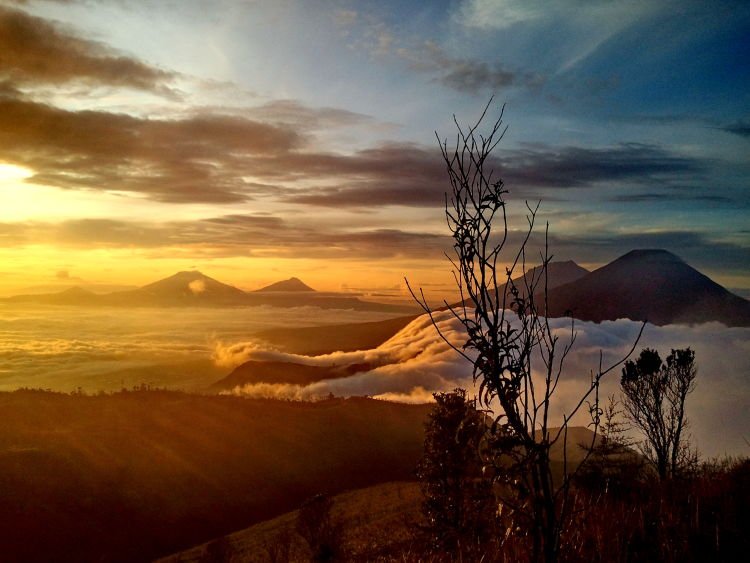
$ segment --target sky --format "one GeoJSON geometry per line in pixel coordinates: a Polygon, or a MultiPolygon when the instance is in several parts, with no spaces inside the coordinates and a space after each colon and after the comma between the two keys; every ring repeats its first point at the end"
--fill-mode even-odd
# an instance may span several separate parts
{"type": "Polygon", "coordinates": [[[524,228],[524,201],[540,202],[539,223],[549,222],[552,255],[593,269],[634,248],[666,248],[729,288],[750,293],[750,114],[750,4],[738,1],[478,0],[431,1],[155,0],[0,0],[0,294],[32,287],[141,285],[190,268],[249,290],[294,275],[319,290],[404,294],[403,277],[437,293],[450,289],[450,269],[442,253],[451,246],[443,215],[443,195],[448,186],[436,139],[455,139],[454,115],[463,126],[475,122],[489,102],[487,124],[501,113],[508,128],[492,162],[507,188],[511,230],[524,228]]]}

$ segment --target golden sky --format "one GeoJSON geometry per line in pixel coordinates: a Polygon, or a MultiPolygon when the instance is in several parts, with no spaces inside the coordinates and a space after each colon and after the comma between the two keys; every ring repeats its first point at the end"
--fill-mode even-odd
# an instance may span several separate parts
{"type": "Polygon", "coordinates": [[[475,120],[492,94],[495,115],[504,101],[509,131],[494,162],[511,193],[511,227],[523,226],[523,200],[542,201],[541,221],[549,221],[554,256],[593,268],[637,247],[667,248],[728,287],[750,289],[747,174],[747,56],[727,57],[748,29],[748,10],[714,11],[708,19],[700,3],[691,3],[679,17],[669,13],[668,3],[642,2],[567,11],[565,0],[541,8],[509,0],[419,3],[220,1],[144,2],[28,0],[0,4],[0,294],[15,293],[34,286],[140,285],[192,268],[248,290],[295,275],[317,289],[405,295],[404,276],[439,293],[450,287],[450,274],[442,253],[450,246],[441,211],[446,178],[433,133],[452,138],[454,112],[462,124],[475,120]],[[653,29],[680,29],[671,44],[656,42],[653,29]]]}

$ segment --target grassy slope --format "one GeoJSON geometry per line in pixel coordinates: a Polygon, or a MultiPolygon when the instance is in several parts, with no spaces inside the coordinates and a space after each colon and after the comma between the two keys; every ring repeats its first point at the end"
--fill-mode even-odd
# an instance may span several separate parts
{"type": "Polygon", "coordinates": [[[138,392],[92,397],[23,391],[0,394],[0,409],[4,416],[0,431],[0,505],[0,551],[7,560],[137,561],[177,551],[289,510],[317,491],[335,493],[388,480],[409,479],[422,449],[422,424],[429,406],[406,406],[365,399],[333,400],[314,404],[249,400],[240,398],[191,395],[172,392],[138,392]]]}
{"type": "MultiPolygon", "coordinates": [[[[393,553],[393,549],[405,549],[408,553],[415,533],[424,522],[421,513],[422,493],[418,481],[384,483],[338,495],[334,498],[333,513],[334,521],[344,522],[344,547],[353,559],[367,561],[393,553]]],[[[164,558],[161,563],[196,563],[202,561],[223,560],[246,563],[266,563],[270,562],[269,549],[274,543],[284,543],[290,546],[290,560],[306,561],[307,548],[304,541],[295,531],[295,524],[299,510],[294,511],[164,558]]],[[[590,444],[594,434],[584,427],[573,427],[568,430],[567,464],[570,472],[584,459],[585,453],[580,444],[590,444]]],[[[551,449],[552,468],[558,480],[563,471],[563,439],[551,449]]]]}
{"type": "MultiPolygon", "coordinates": [[[[344,546],[352,558],[370,558],[381,550],[386,552],[398,544],[408,544],[417,525],[422,524],[421,505],[423,499],[419,482],[390,482],[340,494],[335,497],[332,512],[334,522],[344,522],[344,546]]],[[[276,518],[260,523],[217,540],[203,544],[160,560],[160,563],[196,563],[208,560],[218,551],[223,551],[227,560],[248,563],[266,563],[270,561],[269,550],[276,542],[285,542],[290,548],[290,559],[295,560],[304,560],[306,552],[305,542],[295,531],[298,509],[276,518]]]]}

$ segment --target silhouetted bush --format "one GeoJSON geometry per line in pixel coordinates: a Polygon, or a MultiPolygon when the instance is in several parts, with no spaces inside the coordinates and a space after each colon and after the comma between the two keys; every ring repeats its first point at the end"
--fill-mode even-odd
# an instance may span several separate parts
{"type": "Polygon", "coordinates": [[[305,540],[309,547],[311,560],[317,563],[324,563],[345,560],[345,553],[343,548],[342,523],[335,520],[331,512],[333,501],[328,495],[319,494],[306,501],[300,509],[296,524],[297,533],[305,540]]]}
{"type": "Polygon", "coordinates": [[[473,401],[466,400],[466,390],[456,389],[451,393],[434,393],[436,403],[425,426],[424,456],[420,462],[417,473],[421,481],[424,498],[423,507],[429,544],[433,550],[470,555],[480,553],[487,549],[487,542],[493,538],[496,521],[493,511],[496,504],[492,490],[492,481],[482,474],[482,464],[479,454],[480,443],[487,430],[484,413],[477,411],[473,401]]]}

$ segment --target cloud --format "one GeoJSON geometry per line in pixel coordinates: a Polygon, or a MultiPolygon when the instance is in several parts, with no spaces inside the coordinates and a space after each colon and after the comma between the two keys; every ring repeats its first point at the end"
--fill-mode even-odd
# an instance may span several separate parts
{"type": "Polygon", "coordinates": [[[20,85],[59,85],[77,82],[116,87],[126,87],[154,92],[161,95],[174,96],[174,92],[167,86],[176,74],[147,65],[139,60],[117,53],[103,44],[77,37],[70,29],[19,10],[0,7],[0,78],[9,79],[20,85]]]}
{"type": "Polygon", "coordinates": [[[354,24],[358,17],[358,12],[354,10],[340,9],[335,11],[333,18],[336,25],[344,27],[348,27],[354,24]]]}
{"type": "Polygon", "coordinates": [[[530,145],[519,150],[509,151],[503,157],[503,166],[500,172],[509,186],[517,185],[560,188],[569,187],[587,187],[601,182],[622,181],[652,182],[680,176],[696,175],[706,171],[708,164],[705,160],[679,155],[659,145],[640,143],[622,143],[602,148],[588,148],[573,146],[554,148],[543,145],[530,145]]]}
{"type": "Polygon", "coordinates": [[[323,311],[316,307],[283,308],[264,306],[248,308],[242,315],[235,309],[207,309],[195,308],[169,312],[138,308],[129,310],[127,315],[112,315],[111,311],[92,309],[84,314],[61,314],[60,308],[31,307],[2,304],[3,322],[14,328],[0,332],[0,390],[11,390],[21,387],[49,388],[66,392],[81,386],[91,393],[100,390],[120,390],[123,380],[127,386],[144,383],[175,388],[203,390],[226,375],[226,367],[216,367],[215,342],[237,342],[255,332],[271,328],[312,325],[322,322],[363,322],[383,319],[386,314],[347,310],[323,311]]]}
{"type": "MultiPolygon", "coordinates": [[[[36,221],[0,224],[0,248],[29,244],[46,244],[64,248],[118,248],[165,249],[180,247],[198,255],[210,257],[267,255],[301,258],[352,259],[412,258],[423,260],[443,260],[443,252],[450,250],[454,240],[448,235],[422,231],[416,226],[411,230],[373,228],[337,227],[316,221],[314,217],[289,220],[281,216],[233,214],[189,221],[154,222],[105,219],[75,219],[55,223],[36,221]]],[[[663,230],[626,232],[609,230],[605,227],[583,235],[549,234],[550,250],[558,260],[569,259],[591,263],[606,263],[635,248],[662,248],[675,252],[695,267],[713,272],[743,272],[750,261],[750,247],[730,241],[713,239],[707,234],[695,231],[663,230]]],[[[532,234],[527,250],[533,255],[544,246],[543,231],[532,234]]],[[[524,231],[511,230],[508,235],[508,248],[518,248],[524,236],[524,231]]],[[[450,266],[444,262],[446,272],[450,266]]]]}
{"type": "MultiPolygon", "coordinates": [[[[563,197],[559,190],[623,183],[671,186],[677,179],[694,181],[710,169],[711,163],[703,159],[679,155],[659,145],[634,143],[624,143],[602,148],[589,148],[570,146],[555,148],[539,144],[504,151],[488,161],[489,166],[511,191],[511,196],[528,197],[532,195],[548,199],[563,197]]],[[[445,165],[438,150],[412,145],[384,144],[379,147],[358,152],[349,157],[320,163],[319,172],[331,175],[349,175],[354,178],[346,184],[307,190],[303,193],[286,195],[286,199],[293,202],[334,207],[364,207],[376,205],[393,205],[443,207],[446,186],[445,165]]]]}
{"type": "Polygon", "coordinates": [[[16,99],[0,99],[0,159],[22,165],[34,170],[34,175],[25,181],[69,189],[107,190],[140,193],[156,200],[168,202],[206,202],[221,203],[244,201],[254,192],[267,193],[270,187],[243,180],[249,157],[261,158],[279,152],[285,152],[300,144],[300,137],[294,131],[235,116],[215,114],[193,116],[183,119],[149,119],[98,111],[68,111],[44,104],[16,99]]]}
{"type": "Polygon", "coordinates": [[[505,88],[519,86],[535,89],[543,84],[544,78],[538,74],[508,68],[499,61],[488,61],[465,57],[457,57],[449,55],[444,48],[434,41],[426,41],[417,47],[398,47],[394,52],[409,64],[410,70],[431,75],[436,82],[461,93],[477,94],[483,91],[494,93],[505,88]]]}
{"type": "Polygon", "coordinates": [[[188,285],[188,288],[193,294],[197,295],[205,292],[207,290],[205,281],[201,279],[191,281],[188,285]]]}
{"type": "Polygon", "coordinates": [[[750,122],[745,120],[741,120],[733,123],[720,128],[722,130],[744,138],[750,138],[750,122]]]}
{"type": "MultiPolygon", "coordinates": [[[[392,338],[375,349],[350,352],[338,352],[315,357],[301,356],[280,352],[260,350],[254,342],[235,345],[232,349],[244,359],[282,361],[321,366],[367,364],[378,367],[372,370],[344,378],[329,380],[305,386],[285,386],[275,390],[264,383],[260,386],[250,385],[234,390],[236,394],[256,396],[272,392],[279,398],[283,393],[289,393],[288,398],[312,399],[326,395],[331,392],[337,395],[379,395],[387,393],[409,394],[416,387],[433,390],[453,386],[459,381],[464,382],[470,371],[467,363],[458,359],[452,350],[436,337],[429,318],[422,316],[411,323],[392,338]]],[[[447,315],[442,313],[437,316],[437,324],[448,338],[459,344],[462,337],[458,324],[447,315]]],[[[226,359],[230,349],[225,347],[219,356],[226,359]]]]}
{"type": "MultiPolygon", "coordinates": [[[[368,395],[411,402],[428,400],[431,392],[452,390],[458,385],[472,390],[471,365],[454,353],[437,334],[425,315],[414,321],[391,339],[375,349],[310,357],[259,350],[256,343],[234,348],[246,359],[285,361],[314,365],[344,365],[356,363],[372,363],[375,369],[347,377],[327,380],[304,386],[264,383],[235,388],[232,392],[241,395],[310,400],[328,395],[368,395]]],[[[696,352],[699,372],[697,391],[688,399],[688,414],[691,421],[691,430],[700,448],[708,455],[742,451],[750,426],[750,416],[746,408],[750,395],[747,384],[750,366],[750,328],[728,328],[716,322],[695,326],[670,325],[665,327],[647,327],[637,348],[654,347],[666,353],[672,348],[692,347],[696,352]]],[[[602,353],[604,367],[622,359],[635,341],[641,324],[630,321],[620,320],[601,323],[575,322],[576,341],[554,399],[553,420],[558,424],[564,414],[569,414],[589,382],[591,371],[597,368],[602,353]]],[[[461,345],[466,339],[457,321],[447,312],[437,312],[435,316],[438,326],[451,343],[461,345]]],[[[617,392],[620,370],[614,370],[603,383],[602,396],[617,392]]],[[[550,319],[552,329],[565,342],[570,330],[568,319],[550,319]]],[[[535,377],[543,377],[540,362],[536,362],[535,377]]],[[[580,416],[574,423],[587,424],[586,416],[580,416]]]]}
{"type": "MultiPolygon", "coordinates": [[[[659,202],[674,202],[678,195],[671,191],[669,192],[644,192],[628,194],[622,194],[611,197],[610,201],[621,203],[636,203],[659,202]]],[[[683,201],[692,201],[712,203],[731,203],[735,201],[728,197],[718,195],[694,193],[679,193],[679,199],[683,201]]]]}
{"type": "Polygon", "coordinates": [[[260,106],[245,108],[238,108],[237,112],[245,117],[286,126],[298,130],[310,131],[362,125],[372,125],[376,122],[371,116],[338,108],[326,107],[314,108],[303,104],[296,100],[288,99],[271,100],[260,106]]]}
{"type": "Polygon", "coordinates": [[[668,11],[670,3],[651,0],[633,0],[629,2],[612,2],[605,0],[465,0],[457,4],[454,20],[465,27],[469,33],[508,32],[522,34],[536,38],[539,45],[553,45],[548,42],[549,37],[554,36],[554,53],[545,53],[546,57],[556,57],[560,59],[559,72],[566,71],[594,54],[612,38],[654,14],[668,11]]]}
{"type": "MultiPolygon", "coordinates": [[[[336,108],[310,108],[289,100],[273,102],[244,112],[198,112],[167,119],[147,118],[101,111],[70,111],[27,99],[13,90],[0,90],[0,159],[35,171],[27,181],[61,188],[136,193],[164,203],[236,203],[262,197],[289,203],[334,207],[369,208],[388,206],[441,207],[446,186],[445,165],[437,148],[411,143],[388,142],[348,153],[322,151],[306,133],[314,129],[364,124],[371,118],[336,108]]],[[[669,187],[678,182],[689,184],[703,178],[715,163],[704,159],[677,154],[659,145],[627,143],[599,148],[568,146],[555,148],[539,144],[508,150],[490,163],[515,196],[550,199],[564,197],[560,190],[622,183],[669,187]]]]}
{"type": "Polygon", "coordinates": [[[22,223],[0,223],[0,248],[28,244],[47,244],[65,248],[121,248],[164,249],[176,247],[189,248],[195,255],[218,256],[245,256],[271,253],[276,256],[327,258],[331,259],[416,257],[425,258],[442,256],[442,250],[449,246],[449,237],[424,232],[393,229],[377,229],[336,228],[313,221],[287,221],[280,217],[265,215],[227,215],[201,220],[158,223],[107,219],[76,219],[53,223],[33,221],[22,223]]]}

